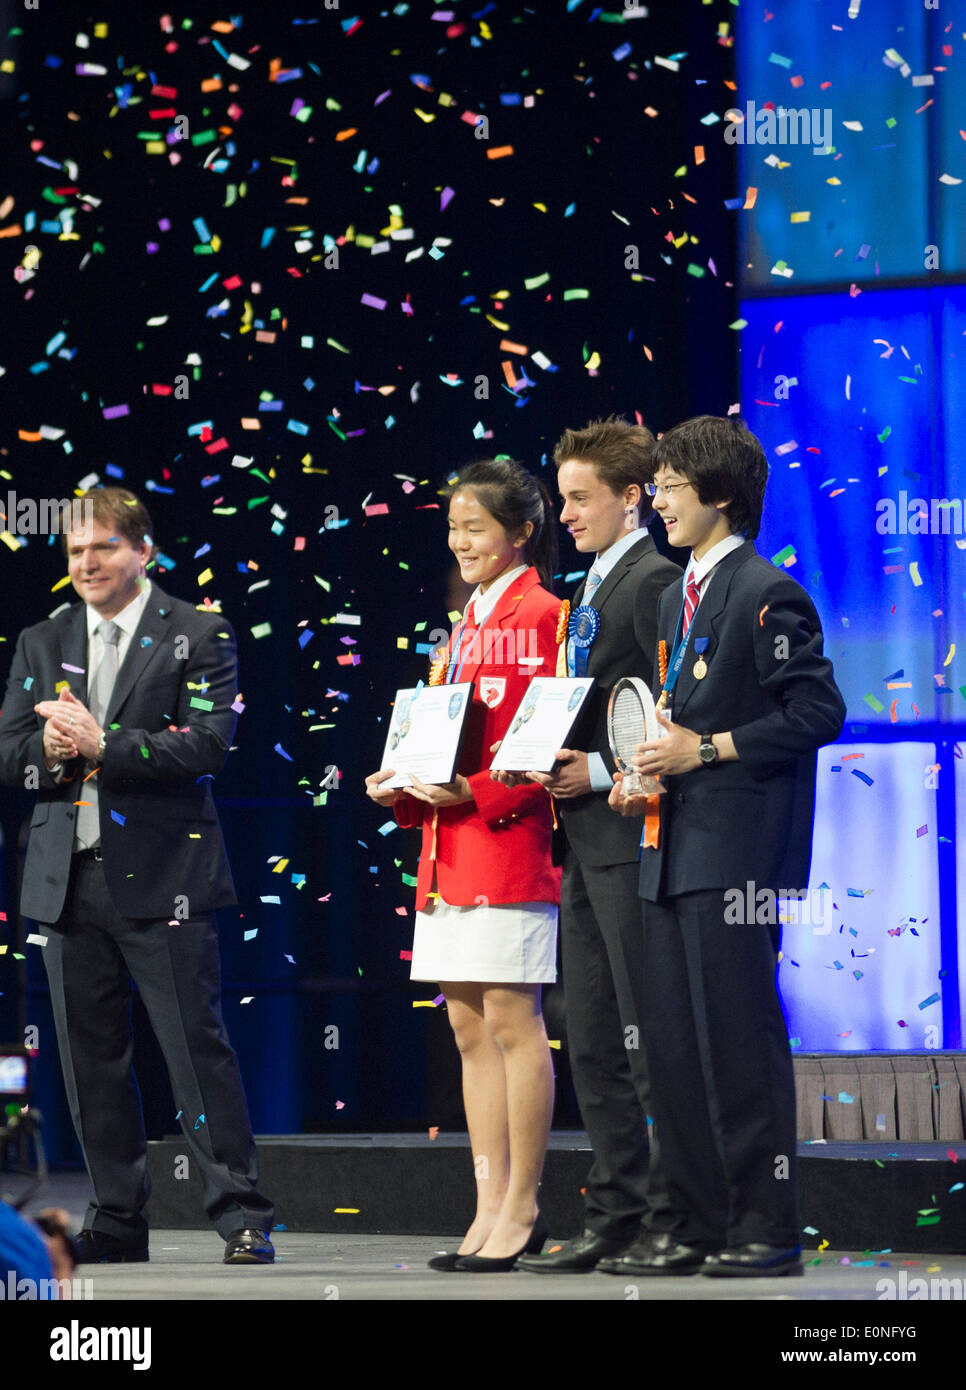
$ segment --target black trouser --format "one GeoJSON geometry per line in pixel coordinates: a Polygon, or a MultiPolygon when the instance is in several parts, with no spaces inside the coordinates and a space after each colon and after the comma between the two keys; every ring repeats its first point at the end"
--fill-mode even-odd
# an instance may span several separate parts
{"type": "Polygon", "coordinates": [[[798,1245],[795,1088],[785,1022],[776,987],[776,947],[769,926],[732,924],[725,921],[724,896],[721,889],[695,892],[642,904],[644,935],[644,1031],[668,1194],[675,1213],[675,1236],[685,1244],[717,1249],[757,1242],[782,1247],[798,1245]]]}
{"type": "Polygon", "coordinates": [[[197,1164],[203,1177],[205,1210],[224,1239],[240,1228],[271,1229],[273,1205],[256,1190],[257,1160],[238,1063],[223,1024],[220,1005],[220,971],[215,920],[209,913],[171,924],[166,920],[124,918],[116,911],[107,889],[101,862],[85,855],[76,855],[65,908],[58,923],[43,929],[48,937],[44,951],[64,1078],[72,1115],[95,1193],[84,1227],[128,1240],[146,1231],[142,1210],[150,1190],[146,1167],[146,1145],[139,1091],[132,1065],[131,981],[137,986],[166,1061],[185,1139],[189,1164],[197,1164]]]}
{"type": "Polygon", "coordinates": [[[586,1227],[615,1239],[633,1239],[641,1225],[654,1230],[668,1229],[670,1217],[656,1143],[648,1137],[647,1117],[651,1114],[649,1077],[640,1018],[643,954],[637,862],[601,867],[582,866],[568,845],[563,866],[560,927],[569,1057],[578,1104],[595,1155],[585,1188],[586,1227]]]}

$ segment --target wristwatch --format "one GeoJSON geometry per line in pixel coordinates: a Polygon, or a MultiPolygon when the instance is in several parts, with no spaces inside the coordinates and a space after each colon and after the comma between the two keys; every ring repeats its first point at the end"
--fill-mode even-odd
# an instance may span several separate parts
{"type": "Polygon", "coordinates": [[[717,761],[718,757],[718,751],[712,741],[712,736],[710,732],[700,734],[701,740],[698,751],[698,755],[703,765],[710,765],[717,761]]]}
{"type": "Polygon", "coordinates": [[[97,746],[97,753],[98,757],[103,758],[106,746],[106,731],[102,729],[97,746]]]}

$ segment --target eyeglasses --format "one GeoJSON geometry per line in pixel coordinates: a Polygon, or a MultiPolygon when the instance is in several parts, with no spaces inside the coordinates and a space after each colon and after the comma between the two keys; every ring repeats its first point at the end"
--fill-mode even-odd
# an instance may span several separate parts
{"type": "Polygon", "coordinates": [[[655,497],[661,493],[670,498],[674,490],[692,485],[688,482],[679,482],[670,484],[656,485],[652,483],[645,484],[644,489],[645,493],[650,497],[655,497]]]}

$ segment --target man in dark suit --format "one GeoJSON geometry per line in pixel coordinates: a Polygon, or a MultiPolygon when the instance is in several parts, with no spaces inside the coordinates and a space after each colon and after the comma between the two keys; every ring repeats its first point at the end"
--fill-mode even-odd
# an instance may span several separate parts
{"type": "Polygon", "coordinates": [[[640,881],[644,934],[644,1033],[653,1091],[653,1108],[675,1222],[670,1236],[615,1260],[613,1273],[655,1275],[703,1273],[729,1276],[800,1273],[794,1082],[785,1024],[776,986],[778,898],[804,891],[809,875],[817,748],[839,737],[846,710],[822,646],[821,624],[808,594],[792,577],[759,555],[751,541],[758,533],[768,466],[761,445],[740,420],[704,416],[684,422],[661,437],[654,454],[654,502],[672,544],[693,550],[684,581],[661,597],[657,623],[669,666],[656,688],[665,690],[665,737],[642,744],[634,765],[665,780],[658,845],[642,850],[640,881]]]}
{"type": "Polygon", "coordinates": [[[84,493],[85,525],[76,517],[66,537],[69,575],[81,601],[20,634],[0,716],[0,780],[38,789],[24,871],[21,912],[43,926],[44,950],[66,1089],[95,1194],[78,1244],[88,1261],[139,1261],[148,1259],[146,1147],[138,1088],[131,1064],[130,982],[136,983],[165,1057],[189,1153],[203,1174],[206,1211],[225,1241],[225,1263],[270,1263],[273,1207],[256,1189],[257,1163],[241,1078],[221,1017],[219,960],[213,911],[237,901],[210,786],[226,757],[236,723],[237,678],[235,636],[225,618],[165,595],[144,577],[153,553],[150,518],[139,500],[121,488],[102,488],[84,493]]]}
{"type": "MultiPolygon", "coordinates": [[[[681,572],[659,553],[646,527],[653,513],[643,488],[649,479],[653,437],[647,428],[613,418],[564,432],[554,451],[563,508],[561,516],[581,553],[595,556],[590,572],[574,596],[574,606],[589,605],[599,617],[599,630],[587,653],[586,672],[597,681],[556,775],[529,774],[552,792],[560,825],[554,848],[563,867],[560,924],[569,1059],[580,1110],[595,1156],[585,1187],[585,1231],[544,1255],[522,1257],[517,1264],[531,1272],[580,1272],[629,1247],[644,1230],[661,1229],[668,1212],[659,1166],[648,1140],[649,1086],[641,1029],[642,941],[637,893],[640,823],[616,818],[606,804],[615,769],[607,738],[607,707],[610,689],[621,676],[651,677],[659,595],[681,572]]],[[[570,645],[569,671],[581,657],[570,645]]]]}

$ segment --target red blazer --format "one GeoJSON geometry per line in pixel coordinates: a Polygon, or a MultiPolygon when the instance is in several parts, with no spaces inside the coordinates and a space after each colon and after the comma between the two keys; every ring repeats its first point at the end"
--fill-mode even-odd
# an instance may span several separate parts
{"type": "Polygon", "coordinates": [[[509,585],[475,639],[460,644],[466,655],[459,673],[459,682],[474,681],[474,693],[457,771],[468,778],[475,800],[435,810],[407,794],[394,803],[394,814],[403,828],[422,825],[423,835],[417,882],[416,910],[424,909],[436,875],[438,893],[451,905],[474,905],[481,895],[494,905],[533,901],[559,903],[560,870],[550,863],[551,811],[548,793],[537,785],[508,788],[490,778],[490,746],[503,737],[533,675],[555,675],[559,601],[540,585],[538,573],[532,566],[509,585]],[[519,665],[519,656],[541,656],[541,665],[519,665]]]}

